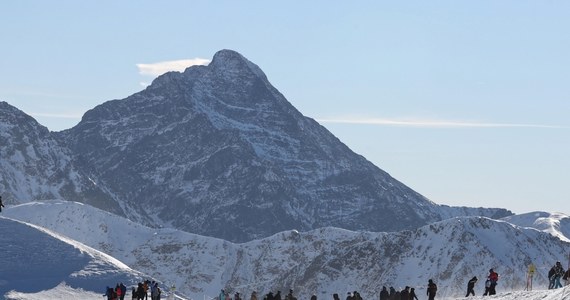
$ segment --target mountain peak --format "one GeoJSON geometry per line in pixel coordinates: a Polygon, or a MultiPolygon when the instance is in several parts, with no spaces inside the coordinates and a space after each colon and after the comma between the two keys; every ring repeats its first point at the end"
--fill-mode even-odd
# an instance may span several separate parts
{"type": "Polygon", "coordinates": [[[239,53],[236,51],[227,49],[223,49],[221,50],[220,50],[214,54],[212,62],[218,61],[221,60],[226,61],[230,60],[247,61],[247,59],[239,53]]]}
{"type": "Polygon", "coordinates": [[[247,59],[239,53],[233,50],[224,49],[215,53],[211,62],[209,66],[222,73],[235,75],[239,74],[243,75],[244,73],[248,71],[257,77],[267,80],[266,76],[262,70],[258,66],[247,59]]]}

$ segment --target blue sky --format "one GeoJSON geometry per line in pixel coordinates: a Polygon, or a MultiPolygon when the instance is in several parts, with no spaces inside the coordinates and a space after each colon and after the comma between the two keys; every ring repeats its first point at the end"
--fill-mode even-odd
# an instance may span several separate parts
{"type": "Polygon", "coordinates": [[[504,207],[518,213],[539,210],[569,212],[570,187],[570,32],[570,2],[558,1],[185,1],[23,1],[0,3],[0,98],[29,114],[51,130],[57,131],[74,126],[84,112],[108,100],[124,98],[140,90],[154,78],[151,71],[167,62],[179,61],[205,63],[220,49],[236,50],[263,69],[270,81],[303,114],[319,121],[352,149],[415,190],[437,203],[452,205],[504,207]]]}

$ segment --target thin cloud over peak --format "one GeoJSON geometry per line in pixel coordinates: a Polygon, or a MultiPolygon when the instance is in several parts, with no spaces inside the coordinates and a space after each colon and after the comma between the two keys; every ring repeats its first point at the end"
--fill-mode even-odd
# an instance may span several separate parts
{"type": "Polygon", "coordinates": [[[316,119],[318,122],[325,123],[367,125],[390,126],[412,127],[435,128],[515,128],[519,127],[534,128],[569,128],[565,126],[554,125],[536,124],[512,123],[480,122],[476,121],[439,120],[411,119],[397,119],[375,118],[342,117],[340,118],[320,118],[316,119]]]}
{"type": "Polygon", "coordinates": [[[210,60],[201,58],[196,58],[192,59],[186,59],[180,60],[164,61],[155,63],[145,64],[136,64],[139,71],[139,74],[144,75],[156,77],[170,71],[176,71],[180,72],[191,66],[198,65],[206,65],[210,63],[210,60]]]}
{"type": "Polygon", "coordinates": [[[32,112],[28,114],[33,117],[45,117],[50,118],[69,119],[81,119],[82,115],[81,113],[42,113],[32,112]]]}

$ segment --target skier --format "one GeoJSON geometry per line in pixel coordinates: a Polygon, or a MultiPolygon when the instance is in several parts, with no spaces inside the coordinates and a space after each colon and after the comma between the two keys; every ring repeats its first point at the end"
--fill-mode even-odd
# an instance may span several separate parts
{"type": "Polygon", "coordinates": [[[433,281],[432,279],[429,279],[428,282],[427,292],[428,300],[434,300],[436,295],[437,287],[437,286],[433,281]]]}
{"type": "Polygon", "coordinates": [[[465,297],[468,297],[471,293],[474,297],[475,295],[474,288],[475,284],[478,280],[478,279],[475,275],[473,278],[469,280],[467,287],[467,293],[465,297]]]}
{"type": "Polygon", "coordinates": [[[0,211],[1,213],[2,209],[4,206],[2,202],[2,198],[0,195],[0,211]]]}

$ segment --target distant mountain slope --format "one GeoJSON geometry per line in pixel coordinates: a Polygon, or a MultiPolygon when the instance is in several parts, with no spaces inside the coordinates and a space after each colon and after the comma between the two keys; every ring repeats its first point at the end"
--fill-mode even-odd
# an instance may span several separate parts
{"type": "Polygon", "coordinates": [[[35,200],[62,199],[80,201],[116,213],[122,212],[118,205],[106,191],[95,184],[84,172],[73,165],[71,152],[56,140],[53,133],[23,112],[5,102],[0,101],[0,193],[5,204],[17,204],[35,200]]]}
{"type": "Polygon", "coordinates": [[[570,244],[544,232],[482,217],[470,217],[456,218],[425,226],[415,230],[389,233],[355,232],[334,228],[323,228],[303,233],[295,231],[282,232],[264,239],[237,244],[169,229],[151,229],[89,206],[68,202],[28,203],[6,209],[5,216],[31,222],[46,227],[101,250],[126,263],[131,267],[144,272],[168,284],[174,283],[179,290],[195,299],[216,296],[221,287],[248,296],[254,289],[261,293],[292,288],[304,298],[314,293],[326,300],[332,292],[360,291],[365,298],[375,298],[382,285],[398,287],[414,286],[421,296],[428,278],[438,281],[441,297],[463,296],[467,280],[475,275],[482,279],[475,287],[478,293],[483,291],[483,281],[490,268],[495,268],[501,275],[499,291],[525,289],[527,267],[531,262],[539,268],[534,280],[535,287],[546,286],[546,267],[564,255],[570,244]]]}
{"type": "Polygon", "coordinates": [[[506,217],[501,219],[503,220],[519,226],[534,228],[551,234],[567,242],[570,242],[570,218],[567,214],[559,213],[533,212],[506,217]]]}
{"type": "Polygon", "coordinates": [[[6,293],[12,290],[24,293],[33,293],[54,288],[63,283],[71,287],[96,292],[100,295],[104,292],[105,286],[112,285],[120,282],[129,283],[135,283],[143,277],[141,273],[132,270],[115,259],[109,256],[70,239],[58,235],[35,226],[2,217],[0,217],[0,251],[2,258],[0,265],[0,298],[4,299],[6,293]]]}
{"type": "Polygon", "coordinates": [[[277,89],[272,86],[261,69],[238,53],[230,50],[216,52],[209,66],[193,66],[182,73],[170,72],[159,77],[145,90],[121,100],[109,101],[87,112],[76,127],[56,134],[59,140],[71,149],[74,164],[85,170],[96,184],[106,188],[123,209],[122,213],[131,219],[152,226],[172,227],[199,234],[242,242],[293,229],[304,231],[327,226],[334,226],[352,230],[391,231],[414,228],[457,215],[508,216],[510,212],[503,209],[450,208],[436,205],[352,151],[321,125],[297,111],[277,89]]]}

